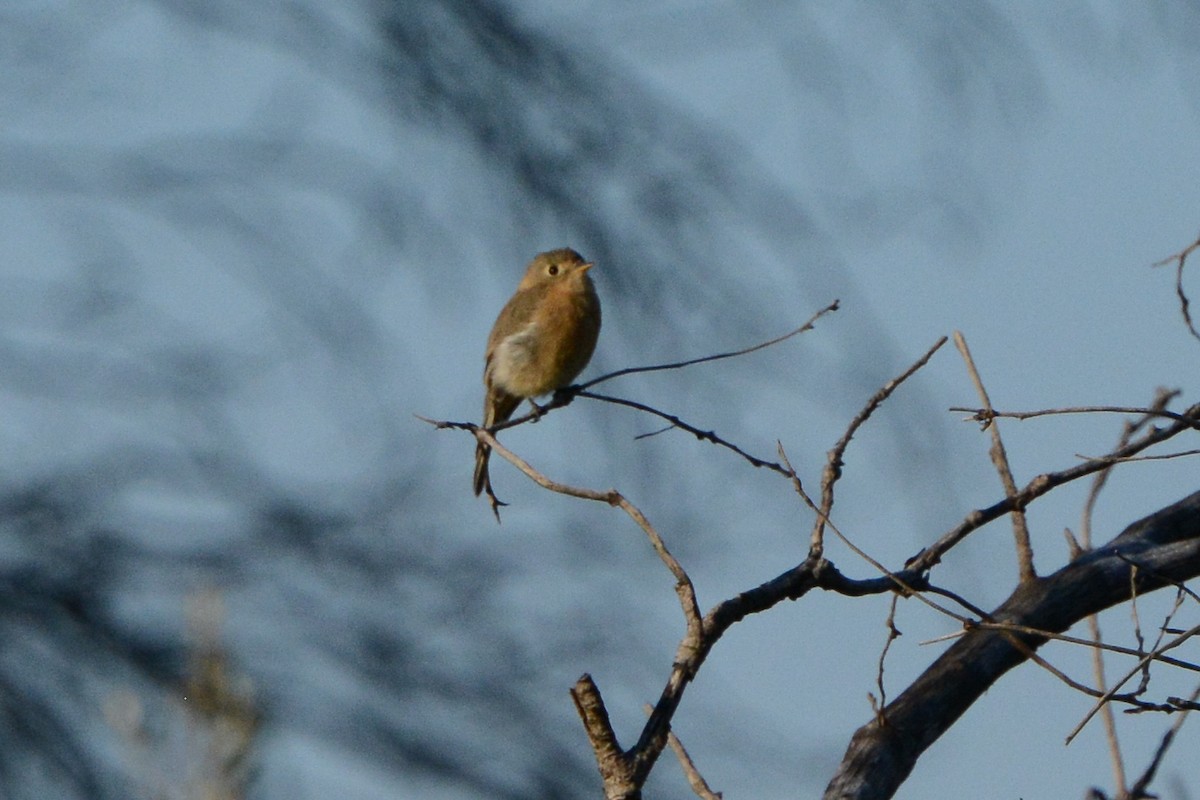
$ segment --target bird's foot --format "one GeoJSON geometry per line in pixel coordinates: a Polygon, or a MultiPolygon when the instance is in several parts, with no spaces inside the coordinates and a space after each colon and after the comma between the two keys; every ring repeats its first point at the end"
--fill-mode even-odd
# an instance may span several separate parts
{"type": "Polygon", "coordinates": [[[500,507],[509,505],[497,497],[493,490],[489,476],[485,482],[484,489],[493,513],[498,524],[501,524],[500,507]]]}

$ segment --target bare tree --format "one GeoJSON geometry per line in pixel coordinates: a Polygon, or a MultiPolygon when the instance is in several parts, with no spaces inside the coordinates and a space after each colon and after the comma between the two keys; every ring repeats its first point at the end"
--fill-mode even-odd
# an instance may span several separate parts
{"type": "MultiPolygon", "coordinates": [[[[991,438],[991,458],[1006,494],[990,506],[967,511],[961,522],[899,565],[883,565],[851,541],[836,525],[835,491],[852,438],[882,404],[948,341],[944,336],[907,369],[875,392],[829,451],[816,496],[811,495],[780,444],[777,461],[756,457],[711,431],[705,431],[668,412],[633,400],[598,394],[593,386],[628,373],[667,370],[745,354],[812,329],[818,318],[839,308],[836,301],[792,333],[752,348],[684,362],[621,370],[559,392],[544,411],[564,406],[579,397],[620,404],[667,420],[671,426],[740,455],[748,464],[784,477],[814,518],[809,555],[802,561],[702,613],[690,575],[668,547],[668,538],[618,490],[599,491],[567,485],[550,478],[496,440],[495,432],[531,420],[532,414],[489,429],[468,423],[432,422],[439,427],[466,429],[546,490],[619,508],[643,531],[673,579],[686,626],[661,695],[634,744],[625,747],[619,741],[597,683],[585,673],[571,689],[609,800],[636,800],[667,743],[672,745],[697,796],[718,798],[672,732],[671,722],[686,690],[728,629],[751,614],[765,613],[785,600],[798,600],[816,589],[852,596],[885,594],[915,598],[962,624],[958,639],[896,698],[883,704],[883,669],[890,637],[879,662],[880,701],[871,720],[856,731],[823,796],[828,800],[882,800],[893,796],[925,750],[1008,671],[1030,660],[1060,678],[1068,689],[1093,697],[1097,703],[1080,728],[1098,711],[1107,714],[1119,798],[1143,798],[1173,737],[1200,695],[1154,699],[1147,687],[1151,668],[1200,672],[1200,666],[1168,654],[1200,632],[1200,625],[1176,630],[1170,623],[1183,602],[1200,600],[1184,583],[1200,574],[1200,490],[1133,523],[1101,546],[1090,542],[1090,507],[1116,466],[1135,460],[1196,457],[1200,449],[1148,454],[1153,447],[1200,430],[1200,403],[1175,412],[1168,407],[1179,393],[1161,391],[1152,404],[1141,408],[1099,406],[1008,413],[995,410],[963,335],[953,335],[981,405],[967,410],[991,438]],[[998,423],[1001,418],[1026,419],[1066,414],[1120,414],[1128,420],[1117,444],[1106,453],[1042,474],[1019,486],[1012,473],[998,423]],[[975,532],[1006,516],[1011,522],[1018,569],[1010,596],[990,611],[934,582],[943,558],[975,532]],[[1089,478],[1093,479],[1082,542],[1070,534],[1073,558],[1050,575],[1038,575],[1024,510],[1060,486],[1089,478]],[[1104,642],[1096,628],[1088,639],[1064,633],[1103,610],[1164,588],[1174,588],[1178,603],[1151,647],[1125,648],[1104,642]],[[1129,784],[1110,716],[1115,703],[1139,712],[1178,714],[1153,761],[1129,784]],[[1089,685],[1070,678],[1036,653],[1051,639],[1128,657],[1133,665],[1120,680],[1089,685]],[[867,580],[849,578],[825,553],[824,541],[831,531],[880,574],[867,580]],[[1125,687],[1138,674],[1146,677],[1136,688],[1125,687]]],[[[1191,247],[1175,257],[1181,274],[1191,247]]],[[[1187,299],[1180,283],[1179,296],[1188,326],[1187,299]]]]}

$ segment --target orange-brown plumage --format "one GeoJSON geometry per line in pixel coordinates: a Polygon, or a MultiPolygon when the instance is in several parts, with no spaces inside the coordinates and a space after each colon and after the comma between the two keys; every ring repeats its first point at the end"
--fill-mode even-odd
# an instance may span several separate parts
{"type": "MultiPolygon", "coordinates": [[[[569,247],[538,254],[529,265],[515,293],[501,311],[488,338],[484,375],[485,392],[483,426],[490,427],[508,419],[524,399],[531,399],[566,386],[584,369],[594,350],[601,324],[600,304],[588,272],[592,265],[569,247]]],[[[474,489],[476,496],[489,486],[488,463],[490,448],[481,443],[477,445],[474,489]]]]}

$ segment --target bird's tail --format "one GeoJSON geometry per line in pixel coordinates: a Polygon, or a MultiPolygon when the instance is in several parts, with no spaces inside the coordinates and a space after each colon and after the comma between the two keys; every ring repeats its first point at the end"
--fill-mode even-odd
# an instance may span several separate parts
{"type": "Polygon", "coordinates": [[[474,476],[474,495],[479,496],[490,482],[488,468],[488,464],[491,448],[483,443],[478,443],[476,450],[474,476]]]}
{"type": "MultiPolygon", "coordinates": [[[[520,403],[521,398],[491,389],[485,399],[483,421],[483,427],[487,428],[507,420],[520,403]]],[[[491,447],[479,441],[476,449],[475,466],[473,483],[474,493],[477,496],[490,486],[488,463],[491,451],[491,447]]]]}

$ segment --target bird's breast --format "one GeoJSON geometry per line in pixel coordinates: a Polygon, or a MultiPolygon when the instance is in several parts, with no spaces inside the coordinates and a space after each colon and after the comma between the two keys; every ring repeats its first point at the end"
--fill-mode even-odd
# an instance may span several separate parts
{"type": "Polygon", "coordinates": [[[581,372],[592,355],[598,336],[600,324],[599,303],[594,291],[553,293],[546,295],[529,323],[496,343],[489,368],[492,385],[518,397],[536,397],[566,386],[581,372]]]}

